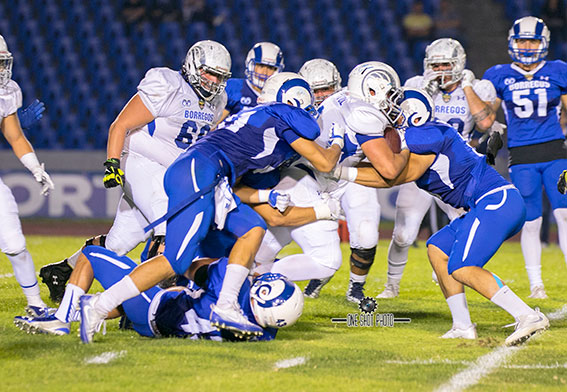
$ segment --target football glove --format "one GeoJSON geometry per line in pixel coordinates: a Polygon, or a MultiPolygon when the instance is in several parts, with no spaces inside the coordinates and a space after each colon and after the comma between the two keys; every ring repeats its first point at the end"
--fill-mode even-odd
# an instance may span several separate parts
{"type": "Polygon", "coordinates": [[[432,70],[429,69],[424,72],[423,76],[423,80],[421,88],[424,90],[432,97],[439,92],[438,74],[432,70]]]}
{"type": "Polygon", "coordinates": [[[329,140],[330,146],[334,145],[334,144],[338,145],[341,149],[344,147],[344,139],[345,129],[341,125],[337,123],[333,123],[329,131],[329,140]]]}
{"type": "Polygon", "coordinates": [[[475,79],[475,75],[474,74],[471,70],[465,69],[462,73],[461,86],[462,88],[467,87],[472,87],[472,85],[475,79]]]}
{"type": "Polygon", "coordinates": [[[562,194],[566,194],[567,192],[567,170],[564,170],[560,175],[557,185],[557,187],[558,191],[562,194]]]}
{"type": "Polygon", "coordinates": [[[104,166],[106,167],[104,176],[103,181],[105,188],[112,188],[118,186],[124,186],[124,172],[120,168],[120,160],[115,158],[111,158],[104,161],[104,166]]]}
{"type": "Polygon", "coordinates": [[[42,188],[41,195],[45,196],[49,196],[50,191],[54,189],[54,184],[49,175],[44,168],[43,162],[40,166],[35,168],[32,173],[37,182],[41,184],[42,188]]]}
{"type": "Polygon", "coordinates": [[[22,129],[28,129],[32,127],[42,118],[45,107],[44,103],[36,99],[27,108],[23,109],[18,109],[17,113],[20,123],[22,129]]]}
{"type": "Polygon", "coordinates": [[[277,190],[272,189],[269,193],[268,198],[268,202],[271,207],[276,208],[282,213],[286,210],[290,203],[290,196],[287,194],[278,192],[277,190]]]}
{"type": "Polygon", "coordinates": [[[492,126],[490,131],[491,133],[489,139],[487,143],[487,152],[486,150],[487,162],[491,165],[495,165],[495,159],[499,150],[503,147],[503,141],[502,136],[506,127],[505,125],[495,121],[492,126]]]}

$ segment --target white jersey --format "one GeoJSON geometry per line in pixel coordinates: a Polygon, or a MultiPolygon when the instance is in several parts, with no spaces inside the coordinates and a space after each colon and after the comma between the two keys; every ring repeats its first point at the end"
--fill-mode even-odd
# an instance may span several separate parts
{"type": "Polygon", "coordinates": [[[321,114],[318,120],[321,130],[321,136],[316,140],[319,144],[325,147],[327,146],[330,129],[334,126],[341,126],[345,128],[345,143],[340,160],[342,166],[354,166],[365,158],[361,146],[364,142],[377,137],[383,137],[385,128],[390,124],[382,112],[374,106],[363,101],[349,96],[347,91],[343,90],[327,98],[322,104],[321,114]]]}
{"type": "Polygon", "coordinates": [[[22,93],[21,89],[17,83],[13,80],[9,80],[5,86],[0,87],[0,118],[5,118],[15,113],[22,105],[22,93]]]}
{"type": "Polygon", "coordinates": [[[227,101],[227,97],[225,91],[209,102],[200,99],[190,84],[186,82],[180,72],[165,68],[154,68],[149,70],[138,86],[138,95],[155,119],[142,127],[129,132],[125,140],[124,152],[138,154],[157,162],[165,167],[169,166],[182,152],[213,129],[220,118],[227,101]]]}
{"type": "MultiPolygon", "coordinates": [[[[435,115],[437,119],[444,121],[450,124],[462,135],[465,140],[470,141],[475,124],[471,113],[462,87],[459,85],[453,92],[449,93],[439,92],[434,95],[433,99],[435,106],[435,115]]],[[[472,87],[474,91],[482,101],[493,103],[496,98],[496,91],[492,83],[487,80],[475,80],[472,87]]],[[[409,79],[405,82],[405,87],[421,88],[423,81],[423,76],[418,75],[409,79]]]]}

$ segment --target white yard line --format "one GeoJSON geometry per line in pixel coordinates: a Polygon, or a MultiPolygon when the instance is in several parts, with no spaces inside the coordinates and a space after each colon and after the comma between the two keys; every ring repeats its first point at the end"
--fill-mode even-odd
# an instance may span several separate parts
{"type": "Polygon", "coordinates": [[[122,351],[116,352],[110,351],[112,352],[105,352],[99,355],[85,359],[84,363],[87,364],[106,364],[114,360],[122,357],[126,355],[127,351],[123,350],[122,351]]]}
{"type": "Polygon", "coordinates": [[[7,273],[9,274],[0,274],[0,279],[9,278],[16,276],[12,273],[7,273]]]}
{"type": "Polygon", "coordinates": [[[302,357],[294,357],[296,358],[291,358],[278,361],[274,364],[274,370],[277,370],[276,371],[280,369],[288,368],[305,364],[307,362],[308,358],[302,357]]]}
{"type": "MultiPolygon", "coordinates": [[[[501,366],[509,368],[528,368],[526,367],[516,367],[512,365],[504,365],[505,362],[515,354],[527,347],[527,344],[515,347],[499,347],[487,354],[477,359],[471,366],[456,374],[447,382],[435,389],[436,392],[446,391],[454,392],[458,392],[476,384],[483,378],[501,366]]],[[[560,309],[547,315],[550,320],[558,320],[567,317],[567,305],[560,309]]],[[[536,368],[546,368],[541,365],[543,367],[537,367],[537,365],[530,365],[536,368]]],[[[560,364],[557,364],[557,369],[564,366],[560,364]]]]}

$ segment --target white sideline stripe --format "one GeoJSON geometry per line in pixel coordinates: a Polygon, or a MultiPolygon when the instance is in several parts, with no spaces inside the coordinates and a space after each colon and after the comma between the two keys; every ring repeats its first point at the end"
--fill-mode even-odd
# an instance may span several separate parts
{"type": "Polygon", "coordinates": [[[294,358],[286,359],[278,361],[274,364],[274,369],[277,370],[279,369],[288,368],[301,365],[306,363],[308,358],[302,357],[296,357],[294,358]]]}
{"type": "MultiPolygon", "coordinates": [[[[527,347],[527,345],[523,345],[514,347],[499,347],[487,354],[478,358],[473,364],[466,369],[454,375],[447,383],[443,384],[434,390],[437,392],[458,392],[478,383],[483,377],[491,373],[514,354],[527,347]]],[[[548,314],[547,317],[553,320],[558,320],[567,317],[567,304],[560,309],[548,314]]]]}
{"type": "Polygon", "coordinates": [[[127,351],[123,350],[119,352],[105,352],[99,355],[89,358],[85,359],[85,364],[106,364],[114,360],[122,357],[126,355],[127,351]]]}
{"type": "Polygon", "coordinates": [[[438,392],[453,392],[462,391],[467,388],[478,383],[482,378],[495,370],[510,357],[517,352],[526,347],[525,344],[524,346],[514,347],[499,347],[495,350],[478,358],[473,364],[466,369],[456,374],[446,383],[435,389],[438,392]]]}
{"type": "MultiPolygon", "coordinates": [[[[471,365],[475,362],[467,361],[454,361],[446,359],[437,360],[430,359],[426,360],[412,360],[408,361],[394,360],[385,361],[385,363],[391,364],[406,365],[471,365]]],[[[541,363],[529,365],[505,365],[501,367],[509,369],[563,369],[563,368],[567,369],[567,363],[561,363],[555,362],[554,364],[550,364],[546,365],[541,363]]]]}

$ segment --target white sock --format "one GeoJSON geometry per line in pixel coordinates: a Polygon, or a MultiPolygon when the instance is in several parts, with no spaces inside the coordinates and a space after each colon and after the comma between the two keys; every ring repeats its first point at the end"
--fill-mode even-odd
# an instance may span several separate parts
{"type": "Polygon", "coordinates": [[[409,245],[407,246],[401,246],[397,244],[393,239],[390,243],[388,251],[388,283],[395,283],[399,284],[402,278],[404,270],[408,260],[409,245]]]}
{"type": "Polygon", "coordinates": [[[491,299],[491,301],[512,315],[516,319],[522,315],[533,314],[534,310],[531,308],[522,300],[507,286],[504,286],[498,290],[491,299]]]}
{"type": "Polygon", "coordinates": [[[250,271],[244,266],[236,264],[228,264],[222,286],[217,303],[218,307],[226,307],[238,301],[238,296],[241,288],[250,271]]]}
{"type": "Polygon", "coordinates": [[[323,279],[331,276],[337,271],[333,269],[322,265],[310,256],[305,254],[295,254],[283,258],[274,263],[271,272],[282,274],[292,281],[298,281],[314,279],[323,279]]]}
{"type": "Polygon", "coordinates": [[[525,261],[525,265],[531,289],[537,286],[543,286],[541,271],[541,247],[540,232],[542,220],[542,216],[536,219],[525,223],[521,233],[521,245],[522,251],[525,261]]]}
{"type": "Polygon", "coordinates": [[[448,297],[446,300],[452,315],[453,323],[453,327],[465,329],[471,326],[472,324],[469,311],[465,293],[461,293],[448,297]]]}
{"type": "Polygon", "coordinates": [[[360,275],[354,274],[351,270],[350,275],[350,280],[354,281],[352,282],[365,283],[367,275],[360,275]]]}
{"type": "Polygon", "coordinates": [[[82,248],[75,252],[74,254],[67,258],[67,263],[74,269],[76,265],[77,261],[79,257],[82,252],[82,248]]]}
{"type": "Polygon", "coordinates": [[[107,315],[107,314],[125,301],[134,297],[140,294],[140,292],[132,280],[129,275],[128,275],[110,287],[101,294],[96,305],[96,310],[102,314],[107,315]]]}
{"type": "Polygon", "coordinates": [[[553,210],[553,214],[556,220],[558,232],[559,245],[564,255],[565,260],[567,264],[567,208],[560,208],[553,210]]]}
{"type": "Polygon", "coordinates": [[[27,249],[24,249],[21,253],[14,255],[5,254],[11,262],[15,277],[22,289],[25,296],[26,296],[28,305],[33,306],[45,307],[47,306],[42,300],[40,296],[40,290],[35,272],[35,268],[32,257],[27,249]]]}
{"type": "Polygon", "coordinates": [[[80,296],[84,295],[85,291],[81,288],[73,284],[68,283],[65,289],[65,292],[63,298],[59,307],[54,315],[59,321],[66,322],[79,321],[79,312],[78,308],[80,296]]]}

